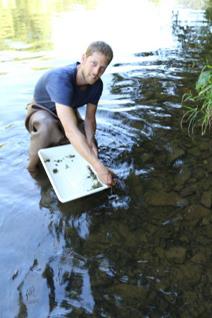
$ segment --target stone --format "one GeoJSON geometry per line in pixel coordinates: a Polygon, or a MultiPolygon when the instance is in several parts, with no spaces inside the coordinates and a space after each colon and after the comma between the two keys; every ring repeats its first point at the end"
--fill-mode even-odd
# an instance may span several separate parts
{"type": "Polygon", "coordinates": [[[169,248],[165,253],[167,259],[176,263],[182,264],[183,263],[184,263],[186,256],[186,249],[183,247],[171,247],[173,248],[169,248]]]}
{"type": "Polygon", "coordinates": [[[184,207],[188,205],[188,201],[186,199],[182,198],[175,192],[167,192],[159,191],[157,192],[151,191],[144,193],[144,199],[147,204],[154,206],[172,206],[176,207],[176,206],[180,207],[184,207]]]}
{"type": "Polygon", "coordinates": [[[200,205],[196,204],[197,205],[192,205],[188,207],[187,206],[186,212],[184,216],[184,219],[188,221],[194,225],[195,224],[196,224],[202,219],[206,217],[209,217],[210,213],[210,210],[200,205]]]}
{"type": "Polygon", "coordinates": [[[210,240],[212,239],[212,228],[211,224],[207,224],[209,225],[204,226],[204,236],[208,237],[206,238],[210,240]]]}
{"type": "Polygon", "coordinates": [[[191,195],[197,191],[197,187],[196,183],[194,184],[190,184],[185,187],[181,190],[180,194],[182,197],[186,197],[191,195]]]}
{"type": "Polygon", "coordinates": [[[209,191],[205,191],[207,192],[203,192],[201,197],[201,201],[202,205],[203,205],[207,208],[210,208],[212,205],[212,193],[209,191]]]}
{"type": "Polygon", "coordinates": [[[191,171],[189,167],[186,166],[184,167],[180,170],[180,172],[175,178],[176,187],[177,186],[184,185],[187,181],[188,180],[190,179],[191,175],[191,171]]]}
{"type": "Polygon", "coordinates": [[[172,280],[178,284],[184,284],[185,288],[187,286],[194,285],[198,284],[200,280],[201,276],[201,269],[200,265],[189,263],[187,264],[182,264],[178,265],[178,268],[173,271],[173,276],[172,280]]]}
{"type": "Polygon", "coordinates": [[[171,163],[180,158],[185,154],[185,152],[182,148],[178,147],[174,148],[172,148],[171,153],[169,159],[169,160],[171,163]]]}
{"type": "Polygon", "coordinates": [[[148,153],[144,153],[142,156],[142,161],[145,163],[149,162],[153,160],[152,155],[148,153]]]}
{"type": "Polygon", "coordinates": [[[198,253],[194,255],[191,259],[192,262],[198,264],[204,264],[206,261],[206,256],[202,253],[198,253]]]}
{"type": "Polygon", "coordinates": [[[208,161],[207,167],[207,171],[211,173],[212,171],[212,158],[209,158],[208,161]]]}

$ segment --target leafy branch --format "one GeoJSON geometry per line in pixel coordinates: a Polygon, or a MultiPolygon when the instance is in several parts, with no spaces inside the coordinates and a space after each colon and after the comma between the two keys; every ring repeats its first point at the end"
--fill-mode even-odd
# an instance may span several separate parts
{"type": "Polygon", "coordinates": [[[182,104],[185,111],[181,120],[181,128],[184,124],[188,124],[188,135],[193,135],[195,127],[201,127],[201,134],[204,135],[208,129],[210,130],[212,122],[212,65],[206,65],[202,70],[196,83],[195,90],[195,94],[190,93],[185,93],[182,98],[182,104]]]}

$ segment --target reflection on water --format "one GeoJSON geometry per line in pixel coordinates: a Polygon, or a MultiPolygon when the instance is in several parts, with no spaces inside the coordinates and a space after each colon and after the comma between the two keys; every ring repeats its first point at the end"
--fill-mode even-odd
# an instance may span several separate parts
{"type": "Polygon", "coordinates": [[[16,50],[37,49],[48,48],[51,43],[46,41],[47,38],[50,38],[50,21],[48,11],[42,10],[42,8],[36,8],[35,1],[30,2],[28,1],[23,1],[16,5],[15,5],[10,2],[7,6],[3,0],[0,3],[1,16],[0,47],[1,50],[12,49],[16,50]]]}
{"type": "Polygon", "coordinates": [[[93,0],[83,0],[79,1],[75,0],[57,1],[59,0],[47,1],[31,1],[27,0],[17,1],[8,1],[0,0],[0,49],[3,50],[9,49],[20,50],[33,50],[52,49],[52,18],[57,13],[64,12],[67,10],[73,10],[76,6],[81,5],[89,10],[94,7],[97,1],[93,0]]]}
{"type": "MultiPolygon", "coordinates": [[[[49,40],[52,30],[51,17],[60,28],[65,13],[74,17],[80,14],[85,20],[87,8],[89,18],[104,8],[107,13],[112,6],[103,1],[16,1],[0,1],[1,29],[0,34],[1,56],[0,84],[3,91],[0,102],[0,161],[1,165],[0,218],[0,278],[1,282],[0,297],[0,314],[3,318],[46,317],[56,318],[69,317],[211,317],[211,267],[212,145],[210,134],[202,137],[197,133],[192,139],[187,136],[186,128],[180,128],[182,94],[192,88],[206,59],[211,63],[211,10],[174,9],[164,25],[157,18],[158,34],[169,34],[167,42],[156,40],[157,44],[143,41],[148,37],[136,37],[136,44],[122,52],[122,41],[115,45],[120,46],[120,60],[118,55],[104,77],[105,87],[98,113],[98,128],[97,135],[102,160],[116,172],[120,179],[116,187],[111,190],[64,204],[59,202],[43,170],[34,181],[26,170],[28,142],[29,137],[24,127],[25,104],[30,100],[34,83],[45,68],[69,62],[66,55],[55,56],[53,39],[49,40]],[[171,20],[171,27],[164,32],[164,26],[171,20]]],[[[142,17],[153,9],[152,14],[162,11],[164,2],[144,1],[142,17]]],[[[121,9],[115,25],[109,25],[115,30],[110,42],[116,39],[117,27],[123,24],[121,9]]],[[[134,6],[128,14],[134,13],[138,1],[133,1],[134,6]]],[[[137,13],[135,26],[141,23],[137,13]]],[[[124,30],[132,27],[126,23],[124,30]]],[[[115,15],[113,11],[111,22],[115,15]]]]}

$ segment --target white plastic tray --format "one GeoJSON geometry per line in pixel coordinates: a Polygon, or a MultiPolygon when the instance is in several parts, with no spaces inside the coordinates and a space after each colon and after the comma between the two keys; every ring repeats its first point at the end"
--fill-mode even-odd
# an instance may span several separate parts
{"type": "Polygon", "coordinates": [[[70,143],[69,145],[65,145],[42,149],[38,153],[41,161],[52,185],[57,196],[60,201],[64,203],[81,197],[89,195],[108,188],[108,186],[102,183],[97,177],[95,173],[92,169],[88,162],[81,157],[73,147],[70,143]]]}

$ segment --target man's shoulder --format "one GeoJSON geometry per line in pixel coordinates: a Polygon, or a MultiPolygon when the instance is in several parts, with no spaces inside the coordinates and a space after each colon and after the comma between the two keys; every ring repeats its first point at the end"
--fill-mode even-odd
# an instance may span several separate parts
{"type": "Polygon", "coordinates": [[[72,63],[74,64],[71,64],[63,66],[58,67],[51,69],[48,73],[51,75],[61,76],[66,75],[75,75],[76,73],[77,68],[77,64],[76,63],[72,63]]]}
{"type": "Polygon", "coordinates": [[[41,82],[43,85],[47,85],[49,87],[70,87],[75,85],[76,79],[77,64],[75,63],[76,64],[71,64],[59,67],[54,68],[45,73],[41,78],[41,82]]]}

